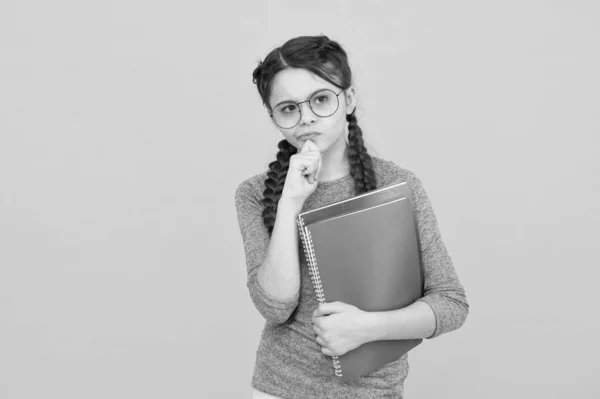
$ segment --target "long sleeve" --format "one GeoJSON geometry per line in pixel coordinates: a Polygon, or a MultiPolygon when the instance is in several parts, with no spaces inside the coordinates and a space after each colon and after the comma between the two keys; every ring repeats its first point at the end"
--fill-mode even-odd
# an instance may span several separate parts
{"type": "Polygon", "coordinates": [[[422,183],[414,173],[410,172],[407,179],[412,188],[417,223],[419,232],[421,246],[424,277],[424,296],[418,300],[427,303],[434,312],[436,320],[436,327],[433,334],[426,338],[430,339],[454,330],[462,326],[467,317],[469,308],[464,289],[460,282],[449,254],[440,233],[437,220],[433,209],[422,183]]]}
{"type": "Polygon", "coordinates": [[[286,300],[280,300],[267,293],[260,285],[257,279],[257,272],[266,254],[270,239],[267,228],[264,226],[262,214],[263,206],[260,201],[260,191],[251,184],[251,178],[238,185],[235,194],[235,202],[238,220],[245,252],[247,275],[247,286],[251,298],[256,308],[267,321],[274,324],[280,324],[286,322],[298,305],[299,299],[299,292],[293,297],[286,300]]]}

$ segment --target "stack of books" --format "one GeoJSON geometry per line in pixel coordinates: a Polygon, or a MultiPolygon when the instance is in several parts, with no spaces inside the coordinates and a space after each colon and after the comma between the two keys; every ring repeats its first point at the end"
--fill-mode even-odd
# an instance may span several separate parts
{"type": "MultiPolygon", "coordinates": [[[[381,187],[360,195],[299,214],[297,218],[302,248],[309,270],[315,294],[319,303],[338,301],[353,305],[364,311],[385,311],[398,309],[408,306],[423,295],[423,274],[419,236],[416,223],[412,193],[407,181],[381,187]]],[[[344,380],[366,375],[399,358],[421,343],[422,339],[386,340],[368,342],[340,356],[332,356],[334,374],[344,380]]]]}

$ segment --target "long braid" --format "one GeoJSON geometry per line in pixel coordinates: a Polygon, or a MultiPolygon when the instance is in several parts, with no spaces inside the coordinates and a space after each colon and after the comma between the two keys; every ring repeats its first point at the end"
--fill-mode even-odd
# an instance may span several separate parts
{"type": "MultiPolygon", "coordinates": [[[[352,75],[348,61],[347,54],[340,44],[323,35],[317,36],[300,36],[289,40],[280,47],[273,49],[264,60],[259,62],[253,73],[253,81],[256,85],[264,105],[272,113],[269,101],[274,77],[281,71],[288,68],[301,68],[310,72],[335,86],[345,90],[352,86],[352,75]]],[[[263,222],[271,236],[275,222],[277,211],[277,206],[282,193],[289,166],[290,157],[299,150],[284,139],[277,144],[280,150],[277,154],[277,160],[270,163],[262,199],[263,209],[263,222]]],[[[354,181],[356,195],[375,189],[377,185],[372,159],[364,145],[362,131],[353,112],[345,118],[349,122],[348,149],[348,161],[350,165],[350,173],[354,181]]]]}
{"type": "Polygon", "coordinates": [[[289,166],[289,161],[292,155],[297,154],[297,149],[285,139],[278,143],[279,151],[276,156],[277,159],[269,164],[268,178],[264,181],[266,188],[263,192],[264,198],[261,200],[264,207],[262,214],[263,218],[263,224],[267,227],[269,235],[271,235],[274,227],[277,211],[278,203],[281,197],[289,166]]]}
{"type": "Polygon", "coordinates": [[[372,159],[364,145],[362,130],[358,125],[355,110],[350,114],[345,117],[349,123],[348,128],[349,132],[348,137],[349,145],[347,150],[348,154],[348,159],[350,166],[350,172],[355,184],[355,194],[357,195],[377,188],[377,182],[373,166],[372,159]]]}

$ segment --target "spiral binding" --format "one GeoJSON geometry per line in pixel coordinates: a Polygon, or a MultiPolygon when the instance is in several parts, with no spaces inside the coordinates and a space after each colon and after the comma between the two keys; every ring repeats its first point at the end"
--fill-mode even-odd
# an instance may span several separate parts
{"type": "MultiPolygon", "coordinates": [[[[318,302],[321,304],[326,303],[320,278],[319,270],[318,270],[316,257],[314,251],[311,234],[309,230],[305,227],[303,218],[299,215],[297,222],[303,245],[303,251],[309,267],[309,274],[311,277],[313,287],[317,297],[318,302]]],[[[335,375],[342,378],[342,371],[338,356],[333,356],[332,359],[335,371],[335,375]]]]}

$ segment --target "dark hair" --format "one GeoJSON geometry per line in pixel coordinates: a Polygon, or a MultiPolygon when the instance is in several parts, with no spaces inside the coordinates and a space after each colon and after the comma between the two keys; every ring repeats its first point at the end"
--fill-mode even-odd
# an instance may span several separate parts
{"type": "MultiPolygon", "coordinates": [[[[348,89],[352,83],[352,76],[345,50],[336,42],[323,35],[316,36],[300,36],[287,41],[280,47],[273,49],[259,65],[253,70],[253,81],[256,85],[264,105],[270,109],[269,100],[272,88],[271,84],[276,74],[281,71],[288,68],[302,68],[311,72],[334,85],[344,90],[348,89]]],[[[289,165],[290,157],[297,153],[297,149],[285,139],[278,143],[279,151],[276,155],[276,160],[270,163],[264,190],[262,202],[264,206],[263,213],[263,222],[271,235],[274,226],[278,203],[281,196],[289,165]]],[[[355,113],[356,109],[345,117],[349,123],[349,146],[347,150],[350,167],[350,173],[354,181],[355,193],[357,195],[377,188],[377,182],[373,168],[372,159],[364,145],[361,129],[358,125],[355,113]]]]}

